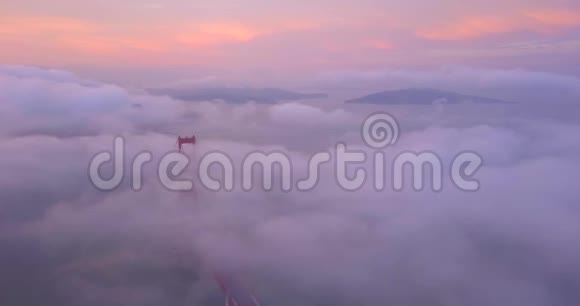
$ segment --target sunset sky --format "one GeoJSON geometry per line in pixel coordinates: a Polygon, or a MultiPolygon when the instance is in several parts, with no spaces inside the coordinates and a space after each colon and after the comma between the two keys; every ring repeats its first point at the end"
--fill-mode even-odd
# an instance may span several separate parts
{"type": "Polygon", "coordinates": [[[482,66],[488,68],[517,68],[580,75],[580,2],[573,0],[507,0],[445,1],[313,0],[309,1],[249,0],[244,1],[130,0],[124,1],[22,0],[0,2],[0,60],[3,64],[36,65],[67,69],[95,75],[121,75],[136,78],[141,70],[172,74],[186,70],[198,73],[227,73],[241,75],[280,75],[293,76],[339,70],[363,70],[383,68],[418,68],[454,65],[482,66]]]}

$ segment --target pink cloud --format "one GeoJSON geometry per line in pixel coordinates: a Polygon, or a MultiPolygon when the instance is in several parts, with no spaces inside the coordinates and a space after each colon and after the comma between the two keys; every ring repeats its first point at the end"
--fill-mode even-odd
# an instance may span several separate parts
{"type": "Polygon", "coordinates": [[[575,27],[580,26],[580,12],[559,10],[543,9],[545,10],[525,10],[507,15],[503,16],[471,16],[458,19],[449,23],[423,27],[416,31],[416,36],[430,40],[460,40],[471,39],[492,34],[516,32],[517,31],[532,31],[540,33],[555,33],[564,28],[575,27]]]}
{"type": "Polygon", "coordinates": [[[533,10],[525,12],[524,14],[542,24],[551,26],[566,27],[571,27],[580,26],[580,11],[562,10],[545,9],[543,10],[533,10]]]}
{"type": "Polygon", "coordinates": [[[248,42],[261,35],[265,32],[242,25],[215,23],[217,24],[204,24],[192,26],[188,29],[176,35],[176,39],[179,43],[190,46],[197,47],[233,42],[248,42]]]}
{"type": "Polygon", "coordinates": [[[363,44],[367,47],[380,50],[390,50],[394,48],[394,45],[390,42],[383,40],[371,40],[366,42],[363,44]]]}
{"type": "Polygon", "coordinates": [[[517,26],[511,20],[499,17],[488,16],[484,17],[478,16],[480,17],[467,17],[453,23],[418,30],[416,34],[420,37],[431,40],[457,40],[473,38],[488,34],[506,32],[513,30],[517,26]]]}
{"type": "Polygon", "coordinates": [[[11,17],[0,19],[0,38],[4,37],[8,35],[20,37],[34,35],[63,34],[86,34],[94,32],[97,30],[96,26],[93,24],[79,20],[74,19],[50,17],[25,17],[21,18],[11,17]]]}

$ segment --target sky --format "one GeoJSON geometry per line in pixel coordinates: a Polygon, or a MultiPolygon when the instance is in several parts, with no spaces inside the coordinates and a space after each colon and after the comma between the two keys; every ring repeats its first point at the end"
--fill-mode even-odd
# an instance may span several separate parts
{"type": "Polygon", "coordinates": [[[456,65],[511,69],[516,68],[580,75],[580,65],[577,55],[580,49],[580,4],[572,0],[489,0],[458,1],[450,0],[431,2],[417,0],[401,1],[380,1],[376,0],[348,1],[315,0],[309,1],[273,1],[259,0],[237,1],[187,1],[183,0],[149,1],[94,1],[82,2],[67,0],[46,1],[24,0],[0,2],[0,62],[7,64],[37,65],[72,70],[109,80],[121,81],[140,80],[145,72],[155,72],[159,75],[167,74],[169,78],[216,75],[240,78],[269,78],[292,79],[337,70],[364,70],[386,68],[428,68],[456,65]]]}

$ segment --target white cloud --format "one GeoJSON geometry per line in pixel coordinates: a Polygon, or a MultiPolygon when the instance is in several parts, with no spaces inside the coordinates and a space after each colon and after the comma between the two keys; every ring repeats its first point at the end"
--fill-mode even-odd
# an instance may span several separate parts
{"type": "Polygon", "coordinates": [[[268,305],[387,305],[573,305],[579,297],[572,284],[580,282],[577,237],[579,231],[577,203],[580,174],[580,123],[530,117],[526,106],[502,118],[502,105],[479,109],[476,116],[445,112],[436,124],[429,116],[431,108],[394,111],[405,128],[398,144],[386,150],[389,157],[403,150],[432,150],[442,155],[446,163],[458,150],[477,150],[487,162],[477,175],[482,188],[473,194],[459,191],[446,179],[442,193],[405,191],[374,192],[371,187],[352,193],[338,189],[329,166],[324,167],[319,188],[309,192],[254,192],[211,193],[200,188],[194,193],[172,193],[159,186],[154,163],[166,152],[175,149],[175,134],[197,133],[199,145],[186,148],[195,161],[205,152],[218,150],[231,154],[237,162],[252,150],[282,149],[292,156],[297,173],[303,174],[310,153],[331,147],[337,141],[346,141],[354,148],[363,148],[358,128],[368,109],[324,108],[295,103],[272,106],[257,105],[191,104],[144,95],[136,96],[114,85],[84,86],[75,81],[62,82],[40,77],[17,78],[3,74],[0,78],[1,97],[10,98],[1,111],[8,121],[2,122],[0,194],[0,250],[1,283],[8,284],[10,303],[77,305],[222,305],[223,298],[207,272],[216,266],[242,273],[259,297],[268,305]],[[145,189],[138,193],[128,190],[127,181],[115,192],[101,193],[90,185],[86,172],[91,155],[103,150],[111,150],[113,135],[124,134],[130,156],[147,149],[156,159],[145,167],[145,189]],[[45,132],[52,128],[78,130],[76,137],[58,137],[60,132],[45,132]],[[87,118],[93,133],[83,132],[87,122],[78,123],[87,118]],[[34,297],[20,293],[34,291],[34,297]]]}

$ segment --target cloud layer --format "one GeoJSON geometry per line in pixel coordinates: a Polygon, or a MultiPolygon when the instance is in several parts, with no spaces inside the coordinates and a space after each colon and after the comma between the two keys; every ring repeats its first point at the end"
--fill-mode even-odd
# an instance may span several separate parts
{"type": "MultiPolygon", "coordinates": [[[[235,161],[254,150],[282,150],[291,156],[296,175],[304,175],[308,158],[317,151],[331,149],[337,141],[346,141],[351,148],[365,150],[358,131],[363,118],[378,109],[335,106],[321,107],[293,102],[277,105],[193,103],[135,93],[118,86],[83,80],[69,73],[26,67],[0,68],[0,99],[2,103],[0,201],[0,282],[2,289],[0,304],[53,305],[223,305],[223,297],[211,277],[211,270],[220,269],[241,275],[266,305],[531,305],[575,305],[580,298],[575,288],[580,284],[578,204],[577,182],[580,178],[580,123],[571,116],[549,113],[550,103],[481,106],[452,106],[396,107],[388,110],[402,123],[401,141],[384,152],[390,157],[404,150],[437,152],[446,165],[460,150],[475,150],[485,158],[485,165],[477,175],[482,189],[473,193],[460,192],[446,179],[441,194],[429,191],[375,192],[370,185],[355,193],[340,190],[332,176],[332,168],[324,165],[318,187],[311,192],[209,192],[199,186],[195,193],[175,193],[162,188],[155,176],[155,162],[165,153],[175,149],[175,136],[196,133],[200,144],[186,149],[193,161],[214,149],[229,153],[235,161]],[[110,149],[115,135],[125,136],[129,157],[144,150],[152,152],[155,161],[145,167],[145,186],[141,192],[130,191],[127,180],[115,192],[102,193],[90,185],[86,171],[92,155],[110,149]]],[[[496,71],[507,80],[533,80],[545,77],[523,72],[496,71]]],[[[457,86],[469,71],[432,78],[450,86],[457,86]]],[[[550,78],[559,88],[574,87],[575,78],[550,78]]],[[[561,105],[560,112],[577,112],[576,104],[561,105]]],[[[413,76],[418,83],[427,73],[413,76]]],[[[185,176],[195,176],[193,165],[185,176]]],[[[518,87],[506,80],[505,87],[518,87]]]]}

